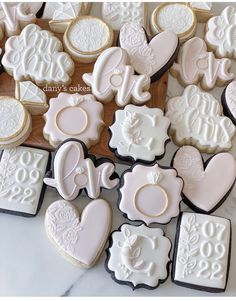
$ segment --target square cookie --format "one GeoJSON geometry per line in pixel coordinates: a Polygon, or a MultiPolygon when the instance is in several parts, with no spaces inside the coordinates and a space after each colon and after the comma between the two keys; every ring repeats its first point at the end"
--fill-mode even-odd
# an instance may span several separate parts
{"type": "Polygon", "coordinates": [[[178,221],[173,263],[172,276],[172,281],[178,285],[200,290],[211,292],[223,292],[226,288],[229,268],[230,258],[231,236],[231,224],[230,220],[224,218],[202,214],[184,212],[180,216],[178,221]]]}
{"type": "Polygon", "coordinates": [[[49,155],[49,151],[21,146],[18,147],[10,149],[6,149],[1,152],[0,159],[0,212],[8,213],[25,216],[35,216],[40,208],[43,199],[45,188],[43,183],[43,179],[48,167],[49,155]]]}

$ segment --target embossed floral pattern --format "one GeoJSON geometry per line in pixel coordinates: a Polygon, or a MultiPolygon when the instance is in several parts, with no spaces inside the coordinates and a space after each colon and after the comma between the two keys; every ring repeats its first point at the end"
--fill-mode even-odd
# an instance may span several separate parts
{"type": "Polygon", "coordinates": [[[14,183],[15,182],[13,176],[15,172],[17,167],[15,163],[16,162],[18,158],[16,148],[15,148],[8,150],[2,157],[0,163],[0,197],[2,197],[6,196],[9,192],[9,190],[14,183]]]}

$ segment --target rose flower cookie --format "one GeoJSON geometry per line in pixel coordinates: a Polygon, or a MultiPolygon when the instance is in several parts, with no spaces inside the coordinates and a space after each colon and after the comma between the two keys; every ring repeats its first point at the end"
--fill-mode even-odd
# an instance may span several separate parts
{"type": "Polygon", "coordinates": [[[230,220],[220,217],[186,212],[182,212],[178,221],[175,241],[175,245],[172,272],[172,281],[178,285],[194,289],[215,293],[224,292],[226,288],[229,272],[231,248],[231,224],[230,220]]]}
{"type": "Polygon", "coordinates": [[[81,215],[79,213],[76,207],[71,204],[71,203],[64,200],[60,200],[53,203],[47,209],[45,217],[45,226],[46,232],[50,240],[56,247],[63,257],[77,266],[83,268],[89,268],[95,265],[101,254],[107,241],[111,229],[112,213],[110,206],[104,199],[97,199],[92,201],[86,206],[81,215]]]}
{"type": "Polygon", "coordinates": [[[102,188],[111,189],[115,188],[119,182],[119,178],[115,171],[115,165],[111,160],[104,158],[96,159],[94,155],[89,155],[86,147],[83,142],[73,139],[68,139],[61,144],[55,152],[54,155],[52,171],[47,175],[51,177],[44,178],[44,182],[48,185],[56,188],[62,198],[69,201],[74,200],[84,189],[90,198],[94,199],[99,197],[102,188]]]}
{"type": "Polygon", "coordinates": [[[152,81],[158,80],[172,65],[177,56],[179,48],[178,36],[174,32],[170,31],[165,31],[155,36],[148,42],[147,34],[143,27],[137,22],[131,22],[123,25],[120,31],[119,36],[119,46],[127,51],[130,59],[130,63],[138,74],[146,74],[151,77],[152,81]]]}
{"type": "Polygon", "coordinates": [[[200,151],[210,153],[215,153],[228,150],[233,146],[231,141],[235,133],[235,126],[228,117],[222,116],[223,110],[221,104],[210,94],[202,91],[196,86],[192,85],[185,88],[182,96],[172,98],[168,102],[166,116],[170,119],[171,125],[170,130],[170,134],[172,137],[175,144],[179,146],[188,144],[197,147],[200,151]]]}
{"type": "Polygon", "coordinates": [[[207,48],[205,42],[201,38],[195,37],[185,43],[178,53],[177,63],[174,64],[170,71],[173,76],[176,77],[183,86],[200,83],[202,88],[206,90],[213,89],[216,85],[221,86],[225,85],[229,82],[234,78],[234,74],[229,72],[231,65],[231,60],[226,58],[216,59],[212,52],[207,52],[207,48]]]}
{"type": "Polygon", "coordinates": [[[196,29],[197,22],[196,17],[192,9],[187,4],[183,3],[162,3],[156,7],[152,14],[150,24],[150,29],[152,34],[154,35],[158,33],[163,31],[168,30],[172,31],[177,34],[181,43],[182,43],[194,36],[196,29]]]}
{"type": "Polygon", "coordinates": [[[23,29],[19,36],[10,37],[5,44],[5,53],[2,59],[2,63],[6,71],[17,81],[29,80],[30,79],[38,85],[51,84],[61,84],[68,85],[71,81],[70,77],[74,71],[74,63],[68,54],[62,51],[62,44],[59,39],[54,36],[51,32],[42,29],[38,26],[34,24],[30,24],[23,29]]]}
{"type": "Polygon", "coordinates": [[[80,16],[70,23],[63,37],[64,46],[67,52],[72,56],[74,60],[86,63],[94,62],[103,50],[112,46],[114,37],[113,31],[108,24],[101,20],[101,19],[89,16],[80,16]]]}
{"type": "Polygon", "coordinates": [[[183,186],[183,181],[177,174],[176,170],[172,168],[160,167],[157,163],[151,164],[153,165],[134,164],[131,169],[126,170],[121,177],[121,185],[119,189],[119,208],[127,218],[133,221],[140,221],[144,222],[148,225],[154,223],[166,224],[170,222],[171,218],[178,216],[179,212],[179,206],[182,199],[181,195],[183,186]]]}
{"type": "Polygon", "coordinates": [[[83,74],[83,79],[86,84],[92,88],[92,94],[100,101],[106,103],[110,101],[115,97],[116,104],[119,106],[126,106],[131,100],[136,104],[141,104],[147,101],[151,98],[151,94],[147,91],[150,86],[150,77],[146,75],[135,75],[133,67],[128,64],[129,57],[127,52],[123,49],[119,47],[111,47],[102,52],[95,63],[94,68],[92,73],[87,73],[83,74]]]}
{"type": "Polygon", "coordinates": [[[157,288],[160,284],[165,282],[168,277],[170,260],[169,255],[171,248],[171,242],[168,238],[164,236],[163,230],[159,228],[150,228],[144,225],[136,226],[127,224],[123,224],[119,229],[111,234],[109,247],[107,250],[107,258],[105,264],[106,270],[110,273],[113,280],[120,284],[125,284],[129,286],[134,290],[140,288],[153,289],[157,288]]]}
{"type": "Polygon", "coordinates": [[[224,115],[225,115],[231,119],[235,126],[236,124],[236,81],[233,81],[225,88],[221,96],[221,102],[223,107],[224,115]]]}
{"type": "Polygon", "coordinates": [[[57,98],[50,99],[49,105],[49,109],[45,115],[44,113],[45,125],[43,131],[44,138],[54,147],[57,147],[60,143],[69,138],[73,138],[78,139],[84,142],[88,148],[98,142],[101,132],[104,126],[103,115],[103,105],[99,102],[97,102],[93,95],[89,94],[85,95],[81,95],[77,93],[73,94],[64,93],[60,93],[57,98]]]}
{"type": "Polygon", "coordinates": [[[184,200],[189,207],[195,211],[209,214],[216,210],[222,204],[229,194],[234,185],[236,178],[236,162],[233,156],[229,153],[220,153],[211,157],[204,163],[203,159],[199,151],[195,148],[191,146],[182,146],[175,154],[172,161],[173,167],[177,170],[178,174],[184,180],[184,189],[183,187],[184,200]],[[222,173],[222,170],[227,170],[227,173],[222,173]]]}
{"type": "Polygon", "coordinates": [[[166,143],[169,141],[169,137],[167,133],[170,123],[169,119],[163,115],[163,110],[156,108],[149,108],[146,106],[140,106],[128,105],[122,110],[117,110],[115,113],[115,120],[113,124],[110,128],[111,134],[111,138],[109,142],[109,147],[114,151],[116,156],[121,159],[134,161],[138,160],[147,161],[153,161],[156,159],[160,159],[164,156],[166,143]]]}

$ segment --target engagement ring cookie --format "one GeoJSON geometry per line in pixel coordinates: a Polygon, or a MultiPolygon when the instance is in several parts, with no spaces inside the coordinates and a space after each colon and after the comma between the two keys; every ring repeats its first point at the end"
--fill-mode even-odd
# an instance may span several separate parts
{"type": "Polygon", "coordinates": [[[119,36],[119,46],[127,51],[128,55],[129,55],[130,63],[138,74],[145,74],[151,77],[152,81],[158,80],[172,65],[177,56],[179,48],[178,36],[173,32],[169,31],[165,31],[155,36],[149,41],[148,40],[147,34],[143,27],[137,22],[131,22],[123,25],[120,31],[119,36]]]}
{"type": "Polygon", "coordinates": [[[170,125],[169,119],[163,115],[163,110],[156,108],[149,108],[146,106],[140,106],[128,105],[122,110],[117,110],[115,113],[115,119],[113,125],[109,128],[111,132],[111,138],[109,142],[109,146],[115,153],[118,158],[126,160],[127,159],[133,161],[139,160],[146,161],[153,161],[156,159],[160,159],[164,156],[166,143],[170,140],[167,131],[170,125]]]}
{"type": "Polygon", "coordinates": [[[104,126],[103,115],[103,105],[95,99],[92,94],[82,95],[78,94],[60,93],[57,98],[51,98],[49,104],[49,109],[44,116],[45,121],[45,125],[43,129],[43,133],[44,137],[53,147],[57,147],[60,143],[69,138],[73,138],[78,139],[84,142],[88,148],[98,142],[101,133],[104,126]]]}
{"type": "Polygon", "coordinates": [[[71,204],[71,203],[64,200],[60,200],[53,203],[47,209],[45,217],[45,226],[48,237],[65,259],[78,266],[84,268],[89,268],[95,265],[101,254],[107,241],[111,229],[112,213],[110,206],[105,200],[101,199],[93,200],[86,206],[81,215],[79,213],[76,207],[71,204]]]}
{"type": "Polygon", "coordinates": [[[236,124],[236,81],[234,81],[230,83],[224,90],[221,97],[221,102],[223,107],[224,115],[225,115],[231,119],[235,126],[236,124]]]}
{"type": "Polygon", "coordinates": [[[92,88],[92,94],[100,101],[106,103],[110,101],[115,97],[116,104],[119,106],[125,106],[131,101],[136,104],[142,104],[151,98],[151,94],[147,91],[150,86],[150,77],[146,75],[135,75],[133,67],[128,64],[129,57],[127,52],[123,49],[119,47],[111,47],[102,52],[95,63],[94,68],[92,73],[87,73],[83,74],[83,79],[86,84],[92,88]]]}
{"type": "Polygon", "coordinates": [[[198,22],[200,23],[204,23],[210,19],[213,15],[212,8],[212,2],[190,2],[190,6],[194,12],[196,16],[198,22]]]}
{"type": "Polygon", "coordinates": [[[77,18],[69,24],[67,29],[63,37],[64,46],[67,52],[71,55],[74,60],[79,61],[85,63],[90,63],[95,61],[102,51],[112,46],[114,37],[112,28],[103,21],[101,19],[89,16],[82,16],[77,18]]]}
{"type": "Polygon", "coordinates": [[[123,212],[126,217],[132,221],[140,221],[144,222],[148,225],[154,223],[166,224],[170,222],[171,218],[178,216],[179,212],[180,202],[182,199],[181,195],[183,186],[183,181],[177,174],[176,170],[172,168],[161,167],[156,163],[150,165],[136,164],[130,169],[126,170],[121,177],[121,186],[119,189],[119,209],[123,212]]]}
{"type": "Polygon", "coordinates": [[[34,24],[29,24],[21,32],[19,36],[10,37],[6,42],[5,47],[5,53],[2,59],[2,63],[6,71],[17,81],[29,80],[30,79],[40,86],[47,84],[58,84],[68,85],[71,81],[71,77],[74,71],[74,63],[68,54],[62,51],[62,44],[59,39],[55,37],[52,33],[46,30],[43,30],[38,26],[34,24]]]}
{"type": "Polygon", "coordinates": [[[171,248],[171,243],[169,239],[165,237],[162,229],[156,228],[150,228],[144,225],[136,226],[127,224],[123,224],[118,230],[113,232],[110,237],[110,244],[107,250],[107,257],[105,265],[106,270],[110,273],[113,280],[120,284],[125,284],[129,286],[133,289],[143,288],[150,289],[155,289],[168,278],[170,260],[169,255],[171,248]]]}
{"type": "Polygon", "coordinates": [[[35,216],[39,210],[43,200],[45,190],[45,186],[43,183],[44,176],[49,164],[49,152],[41,149],[18,146],[18,147],[5,150],[2,151],[0,155],[0,212],[8,213],[17,215],[28,216],[35,216]]]}
{"type": "Polygon", "coordinates": [[[119,178],[115,171],[115,166],[113,162],[106,158],[102,158],[96,159],[94,155],[89,155],[86,147],[83,142],[73,139],[68,139],[61,144],[55,152],[53,162],[52,171],[47,175],[52,176],[44,178],[44,182],[48,185],[56,188],[62,198],[69,201],[74,200],[84,189],[90,198],[94,199],[99,197],[102,188],[111,189],[115,188],[119,182],[119,178]]]}
{"type": "Polygon", "coordinates": [[[222,116],[223,110],[221,104],[210,94],[202,91],[196,86],[192,85],[185,88],[182,96],[172,98],[168,102],[166,116],[170,119],[171,125],[170,130],[170,134],[172,137],[175,144],[179,146],[188,144],[197,147],[200,151],[210,153],[215,153],[228,150],[233,146],[231,141],[235,133],[235,126],[228,117],[222,116]]]}
{"type": "Polygon", "coordinates": [[[229,153],[220,153],[210,157],[205,163],[199,151],[195,148],[191,146],[182,146],[175,154],[172,161],[172,165],[176,169],[178,174],[184,180],[184,189],[183,187],[184,200],[191,209],[197,212],[207,213],[209,214],[213,212],[225,201],[234,185],[236,178],[236,162],[233,156],[229,153]],[[227,170],[227,173],[222,173],[222,170],[227,170]]]}
{"type": "Polygon", "coordinates": [[[172,272],[172,280],[175,284],[186,287],[214,293],[224,292],[226,288],[228,278],[230,261],[231,239],[231,224],[230,220],[220,217],[193,213],[183,212],[179,218],[177,228],[177,232],[176,236],[172,272]]]}

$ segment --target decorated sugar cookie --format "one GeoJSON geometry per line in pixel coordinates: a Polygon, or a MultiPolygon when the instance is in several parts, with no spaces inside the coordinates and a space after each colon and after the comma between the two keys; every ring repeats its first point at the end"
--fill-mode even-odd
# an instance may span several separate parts
{"type": "Polygon", "coordinates": [[[150,228],[144,225],[136,226],[127,224],[123,224],[119,229],[111,234],[109,247],[107,250],[107,259],[105,265],[106,270],[110,273],[113,280],[120,284],[125,284],[129,286],[133,289],[141,288],[152,289],[156,288],[168,278],[170,260],[169,255],[171,248],[171,243],[169,239],[165,237],[162,229],[158,228],[150,228]]]}
{"type": "Polygon", "coordinates": [[[92,201],[86,206],[81,215],[79,213],[76,207],[64,200],[60,200],[53,203],[47,209],[45,217],[45,226],[48,237],[58,250],[67,260],[76,265],[83,268],[89,268],[93,266],[99,258],[103,250],[110,232],[112,219],[112,213],[109,205],[104,199],[97,199],[92,201]]]}
{"type": "Polygon", "coordinates": [[[41,115],[45,113],[48,109],[47,99],[46,95],[43,90],[36,86],[33,82],[29,81],[24,81],[20,82],[16,82],[15,91],[15,95],[16,99],[20,100],[28,110],[29,111],[31,115],[41,115]]]}
{"type": "Polygon", "coordinates": [[[177,34],[181,43],[182,43],[194,36],[196,29],[197,22],[196,17],[190,6],[185,3],[163,3],[158,5],[151,15],[150,28],[153,35],[163,31],[168,30],[172,31],[177,34]]]}
{"type": "Polygon", "coordinates": [[[57,98],[50,99],[49,105],[49,109],[44,116],[45,121],[45,125],[43,130],[43,134],[45,138],[53,147],[57,147],[60,143],[69,138],[73,138],[78,139],[84,142],[88,148],[92,145],[97,143],[104,125],[103,116],[103,105],[99,102],[97,102],[93,95],[89,94],[85,95],[64,93],[60,93],[57,98]]]}
{"type": "Polygon", "coordinates": [[[206,90],[213,89],[216,85],[219,86],[225,85],[229,82],[234,78],[234,74],[230,72],[231,64],[231,60],[224,58],[220,59],[216,59],[212,52],[207,52],[207,48],[205,42],[201,38],[195,37],[185,43],[179,52],[178,56],[177,61],[170,70],[172,75],[178,78],[178,79],[183,86],[200,83],[202,88],[206,90]]]}
{"type": "Polygon", "coordinates": [[[172,272],[172,280],[175,284],[186,287],[214,293],[224,292],[226,288],[228,278],[230,261],[231,237],[231,224],[230,220],[221,217],[185,212],[183,212],[179,218],[177,228],[177,232],[175,242],[174,256],[172,272]]]}
{"type": "Polygon", "coordinates": [[[121,177],[121,186],[119,190],[119,208],[125,215],[129,219],[133,221],[143,221],[148,225],[154,223],[166,224],[170,222],[171,218],[178,216],[179,212],[180,201],[182,200],[181,194],[183,186],[183,182],[181,178],[179,178],[175,169],[171,168],[162,168],[157,163],[151,164],[153,165],[134,164],[132,168],[124,172],[121,177]]]}
{"type": "Polygon", "coordinates": [[[113,31],[108,24],[101,20],[101,19],[89,16],[80,16],[70,23],[65,33],[63,38],[64,46],[68,53],[72,56],[74,60],[86,63],[94,62],[103,50],[112,46],[114,37],[113,31]]]}
{"type": "Polygon", "coordinates": [[[236,81],[232,81],[224,90],[221,97],[221,101],[223,106],[224,115],[225,115],[231,119],[235,126],[236,124],[236,81]]]}
{"type": "Polygon", "coordinates": [[[146,106],[140,106],[128,105],[122,110],[117,110],[115,113],[115,120],[113,124],[110,128],[111,134],[111,138],[108,146],[114,150],[117,157],[125,159],[126,158],[133,160],[153,161],[156,158],[162,158],[165,152],[165,146],[169,138],[167,133],[170,123],[169,119],[163,115],[163,110],[156,108],[149,108],[146,106]]]}
{"type": "Polygon", "coordinates": [[[142,26],[137,22],[131,22],[123,25],[120,31],[119,36],[119,46],[126,50],[129,56],[131,65],[132,65],[137,73],[142,74],[146,74],[151,77],[152,81],[159,79],[170,67],[173,63],[178,53],[179,45],[178,40],[178,36],[173,32],[169,31],[165,31],[157,35],[148,42],[147,34],[142,26]]]}
{"type": "Polygon", "coordinates": [[[222,105],[210,94],[202,91],[196,86],[192,85],[185,88],[182,96],[171,98],[167,104],[167,111],[166,115],[171,121],[170,133],[175,143],[180,146],[188,144],[197,147],[200,151],[210,153],[215,153],[230,149],[233,146],[231,141],[235,133],[235,126],[228,117],[222,116],[222,105]]]}
{"type": "Polygon", "coordinates": [[[197,212],[201,212],[210,214],[218,208],[224,201],[226,199],[234,184],[236,179],[236,162],[233,156],[229,153],[220,153],[211,157],[204,163],[203,159],[199,151],[195,148],[191,146],[182,146],[175,154],[172,162],[173,166],[177,171],[179,176],[183,179],[184,183],[183,193],[185,198],[184,199],[187,205],[197,212]],[[227,170],[227,173],[222,173],[222,170],[227,170]]]}
{"type": "Polygon", "coordinates": [[[190,6],[194,12],[196,16],[198,22],[201,23],[205,23],[207,20],[213,16],[212,7],[212,2],[190,2],[190,6]]]}
{"type": "Polygon", "coordinates": [[[102,5],[102,16],[103,20],[109,24],[112,28],[114,30],[120,30],[120,29],[125,23],[130,22],[138,22],[142,27],[146,28],[147,22],[147,3],[143,2],[104,2],[102,5]]]}
{"type": "Polygon", "coordinates": [[[105,103],[111,101],[115,95],[115,100],[118,106],[125,106],[131,101],[136,104],[142,104],[149,100],[151,96],[149,92],[147,92],[150,86],[150,77],[146,75],[135,75],[133,67],[128,64],[128,53],[124,49],[117,47],[111,47],[102,52],[95,63],[94,68],[92,73],[87,73],[83,74],[83,79],[86,84],[92,88],[92,94],[99,100],[105,103]]]}
{"type": "Polygon", "coordinates": [[[235,32],[236,20],[235,16],[236,12],[235,8],[231,6],[227,6],[221,13],[219,16],[215,16],[211,18],[208,22],[206,26],[206,31],[205,40],[209,48],[215,51],[217,57],[223,58],[225,57],[232,58],[236,58],[236,49],[235,32]]]}
{"type": "Polygon", "coordinates": [[[101,158],[97,160],[94,156],[88,155],[87,149],[83,142],[73,139],[68,139],[61,144],[55,152],[54,156],[52,172],[51,173],[51,178],[48,177],[44,178],[44,182],[48,185],[56,188],[62,198],[69,201],[74,199],[79,195],[82,190],[85,190],[88,196],[94,199],[99,197],[102,188],[111,189],[115,188],[119,182],[118,176],[115,172],[115,166],[113,162],[106,158],[101,158]]]}
{"type": "Polygon", "coordinates": [[[45,186],[43,183],[43,179],[48,167],[49,156],[49,152],[44,150],[22,146],[3,150],[0,155],[0,212],[26,216],[35,216],[39,210],[44,196],[45,186]]]}
{"type": "Polygon", "coordinates": [[[62,44],[59,39],[54,36],[51,32],[42,29],[38,26],[34,24],[29,24],[21,32],[19,36],[10,37],[5,44],[5,53],[2,59],[2,63],[7,72],[17,81],[29,80],[30,79],[38,85],[51,84],[61,84],[68,85],[72,79],[70,78],[74,71],[74,63],[68,54],[62,51],[62,44]]]}

